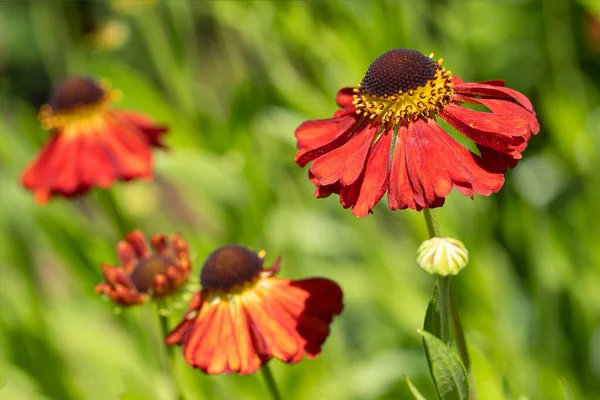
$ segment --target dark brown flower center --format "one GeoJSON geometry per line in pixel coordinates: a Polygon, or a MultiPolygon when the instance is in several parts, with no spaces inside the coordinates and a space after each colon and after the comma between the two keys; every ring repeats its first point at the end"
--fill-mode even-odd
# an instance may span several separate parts
{"type": "Polygon", "coordinates": [[[50,97],[49,104],[55,111],[71,109],[79,105],[87,105],[96,103],[101,100],[105,93],[104,89],[94,80],[86,77],[72,77],[64,80],[55,87],[50,97]]]}
{"type": "Polygon", "coordinates": [[[245,247],[236,245],[227,245],[220,248],[211,253],[205,262],[200,277],[202,288],[208,290],[230,290],[233,286],[242,284],[249,282],[260,274],[263,265],[263,261],[256,253],[245,247]]]}
{"type": "Polygon", "coordinates": [[[411,89],[415,89],[424,85],[435,77],[438,64],[430,58],[417,51],[406,49],[395,49],[385,53],[376,59],[370,66],[360,85],[363,92],[372,96],[382,97],[386,95],[390,96],[401,92],[404,93],[411,89]]]}
{"type": "Polygon", "coordinates": [[[151,289],[156,276],[160,274],[164,274],[170,264],[168,259],[159,255],[153,255],[148,258],[141,260],[135,267],[130,276],[132,283],[139,292],[146,293],[151,289]]]}

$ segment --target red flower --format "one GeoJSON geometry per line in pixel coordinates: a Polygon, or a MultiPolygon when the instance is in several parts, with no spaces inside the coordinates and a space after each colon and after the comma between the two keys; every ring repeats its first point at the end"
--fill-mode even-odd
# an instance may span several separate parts
{"type": "Polygon", "coordinates": [[[441,67],[442,61],[436,62],[415,50],[397,49],[383,54],[371,65],[358,88],[344,88],[337,94],[337,103],[341,108],[329,119],[304,122],[295,132],[298,148],[295,160],[301,167],[314,160],[309,171],[309,178],[316,187],[315,197],[326,197],[333,193],[339,194],[341,203],[345,208],[352,207],[353,214],[359,217],[367,215],[387,191],[389,208],[393,210],[410,208],[418,210],[443,206],[445,198],[454,187],[463,194],[472,197],[474,193],[487,196],[501,189],[507,167],[515,167],[532,134],[538,134],[539,126],[531,103],[523,94],[505,87],[502,80],[474,83],[463,82],[441,67]],[[436,114],[456,130],[475,142],[479,155],[464,147],[438,125],[435,119],[436,114]],[[487,108],[488,112],[464,108],[462,102],[487,108]]]}
{"type": "Polygon", "coordinates": [[[156,254],[151,254],[141,231],[134,231],[127,234],[126,239],[118,243],[117,250],[121,265],[113,267],[103,263],[102,270],[105,281],[96,286],[96,292],[107,296],[121,306],[127,306],[145,303],[150,298],[160,299],[172,294],[183,286],[187,282],[191,268],[187,243],[178,234],[173,234],[168,240],[165,234],[156,234],[152,237],[151,242],[156,254]]]}
{"type": "Polygon", "coordinates": [[[315,278],[296,281],[272,277],[279,269],[279,258],[269,269],[262,269],[263,258],[245,247],[230,245],[215,250],[207,259],[201,273],[201,282],[203,290],[194,296],[182,321],[166,339],[168,344],[179,344],[183,346],[183,354],[187,363],[209,374],[231,373],[252,374],[273,357],[290,364],[300,361],[305,353],[309,359],[320,354],[322,345],[329,334],[329,326],[334,316],[342,311],[342,292],[337,284],[327,279],[315,278]]]}
{"type": "Polygon", "coordinates": [[[41,106],[40,119],[43,127],[51,131],[52,135],[32,164],[27,167],[22,176],[22,183],[25,188],[34,191],[36,202],[45,203],[54,195],[73,197],[84,193],[94,186],[109,188],[117,181],[127,181],[140,178],[152,178],[152,158],[151,147],[164,147],[161,141],[161,136],[167,132],[167,128],[153,125],[150,119],[144,115],[136,112],[113,110],[112,103],[119,94],[104,83],[100,84],[90,78],[80,77],[71,77],[63,81],[55,88],[47,105],[41,106]]]}

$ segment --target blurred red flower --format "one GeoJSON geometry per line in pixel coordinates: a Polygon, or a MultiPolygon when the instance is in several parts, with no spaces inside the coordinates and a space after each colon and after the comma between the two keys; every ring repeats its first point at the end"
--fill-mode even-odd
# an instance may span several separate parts
{"type": "Polygon", "coordinates": [[[120,306],[127,306],[145,303],[150,298],[161,299],[171,295],[186,284],[191,270],[188,245],[178,234],[172,234],[169,239],[162,233],[152,235],[151,244],[155,252],[151,253],[143,234],[139,231],[132,231],[127,235],[125,240],[120,241],[117,246],[117,251],[121,265],[113,267],[106,264],[102,264],[102,270],[105,280],[96,286],[96,292],[107,296],[120,306]]]}
{"type": "Polygon", "coordinates": [[[168,344],[183,345],[183,355],[187,363],[209,374],[231,373],[252,374],[273,357],[290,364],[300,361],[304,355],[312,359],[320,354],[322,345],[329,334],[329,326],[334,316],[340,314],[343,308],[341,289],[337,284],[327,279],[315,278],[300,280],[281,279],[273,276],[279,269],[279,259],[269,268],[263,270],[263,258],[256,253],[242,246],[228,245],[215,250],[207,259],[201,273],[202,291],[195,294],[182,321],[166,339],[168,344]]]}
{"type": "Polygon", "coordinates": [[[337,103],[341,108],[329,119],[306,121],[295,130],[298,149],[295,161],[302,167],[314,160],[309,170],[309,178],[316,187],[315,197],[326,197],[333,193],[337,193],[344,208],[352,207],[353,215],[365,217],[387,192],[389,208],[393,210],[410,208],[418,210],[443,206],[445,198],[454,187],[461,193],[472,198],[474,194],[489,195],[501,189],[507,167],[514,167],[527,145],[531,135],[539,133],[539,125],[533,108],[527,97],[517,91],[504,87],[504,82],[499,80],[476,83],[463,82],[441,66],[443,60],[436,61],[414,50],[396,49],[385,53],[372,63],[358,88],[344,88],[337,94],[337,103]],[[479,154],[467,149],[440,127],[435,119],[436,115],[475,143],[479,154]],[[477,111],[460,105],[465,103],[486,107],[487,111],[477,111]]]}
{"type": "Polygon", "coordinates": [[[73,197],[84,193],[94,186],[109,188],[117,181],[127,181],[140,178],[153,178],[151,147],[165,147],[161,142],[162,135],[167,132],[167,128],[154,125],[148,117],[140,113],[113,109],[111,104],[119,95],[118,91],[111,90],[106,82],[99,83],[88,77],[70,77],[58,84],[53,91],[48,104],[42,106],[39,116],[43,127],[51,132],[51,136],[38,155],[22,174],[22,183],[25,188],[34,191],[36,202],[45,203],[54,195],[73,197]]]}

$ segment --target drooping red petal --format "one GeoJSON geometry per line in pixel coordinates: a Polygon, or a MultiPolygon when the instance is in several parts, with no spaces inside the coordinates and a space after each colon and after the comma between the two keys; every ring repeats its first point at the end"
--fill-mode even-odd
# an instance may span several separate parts
{"type": "Polygon", "coordinates": [[[162,142],[163,137],[168,131],[167,127],[155,125],[150,118],[142,113],[122,110],[113,110],[112,113],[117,119],[132,125],[142,131],[149,144],[154,147],[158,147],[166,150],[166,146],[162,142]]]}
{"type": "MultiPolygon", "coordinates": [[[[408,124],[406,143],[406,162],[409,181],[412,191],[414,201],[420,208],[426,208],[440,201],[443,197],[449,193],[452,188],[452,182],[445,178],[444,170],[436,165],[437,162],[443,162],[439,153],[439,143],[432,139],[426,122],[420,119],[416,121],[408,124]],[[441,196],[436,193],[436,189],[442,194],[441,196]]],[[[451,168],[455,167],[450,165],[451,168]]]]}
{"type": "Polygon", "coordinates": [[[482,83],[467,83],[455,84],[454,89],[456,94],[475,95],[504,99],[511,99],[517,102],[526,109],[531,112],[534,112],[533,106],[527,97],[518,91],[498,85],[482,83]]]}
{"type": "Polygon", "coordinates": [[[81,144],[80,152],[78,156],[78,161],[79,177],[81,184],[87,187],[91,187],[95,185],[106,189],[110,188],[119,177],[119,171],[113,163],[110,154],[103,145],[100,137],[103,133],[99,132],[94,132],[82,135],[81,139],[81,144]]]}
{"type": "Polygon", "coordinates": [[[375,142],[371,148],[366,164],[364,175],[360,188],[358,196],[352,210],[353,214],[358,217],[365,217],[377,203],[378,203],[385,193],[387,186],[389,167],[390,150],[393,134],[392,130],[388,128],[382,133],[380,138],[375,142]]]}
{"type": "MultiPolygon", "coordinates": [[[[282,312],[282,310],[274,307],[267,298],[263,298],[261,302],[249,301],[244,304],[248,317],[251,321],[250,325],[252,329],[257,336],[261,336],[266,348],[266,354],[273,356],[285,362],[289,362],[296,359],[302,355],[303,349],[300,342],[294,332],[295,326],[292,325],[292,321],[287,313],[282,312]],[[269,309],[265,306],[269,304],[269,309]]],[[[263,296],[269,296],[271,293],[263,293],[263,296]]]]}
{"type": "Polygon", "coordinates": [[[148,143],[141,137],[141,133],[136,128],[117,120],[113,119],[107,120],[102,137],[103,144],[110,153],[113,164],[118,170],[120,174],[119,179],[128,180],[152,176],[152,155],[148,143]]]}
{"type": "Polygon", "coordinates": [[[302,167],[319,156],[326,153],[332,149],[340,146],[348,139],[347,134],[351,129],[355,123],[355,118],[351,116],[345,116],[341,117],[322,120],[306,121],[296,129],[295,134],[297,141],[298,152],[295,159],[297,164],[302,167]]]}
{"type": "Polygon", "coordinates": [[[453,101],[458,102],[464,102],[484,105],[494,113],[499,114],[514,114],[519,115],[528,120],[531,133],[535,135],[539,132],[540,126],[535,114],[536,113],[531,112],[519,105],[513,102],[505,100],[491,99],[477,98],[461,95],[453,95],[453,101]]]}
{"type": "Polygon", "coordinates": [[[338,181],[345,186],[352,184],[360,175],[364,167],[365,161],[372,141],[379,127],[376,125],[371,125],[356,133],[343,145],[327,153],[316,159],[310,168],[311,172],[316,179],[319,185],[330,185],[338,181]]]}
{"type": "Polygon", "coordinates": [[[391,210],[404,209],[409,208],[417,210],[422,209],[415,202],[409,179],[406,158],[406,150],[408,135],[408,128],[403,125],[399,129],[395,144],[390,172],[388,188],[388,205],[391,210]]]}
{"type": "Polygon", "coordinates": [[[504,183],[502,166],[497,163],[488,163],[462,146],[440,128],[435,121],[431,119],[427,121],[418,120],[401,129],[396,143],[390,176],[388,202],[391,209],[411,208],[417,210],[442,206],[446,197],[454,186],[463,194],[472,197],[473,193],[488,195],[499,190],[504,183]]]}
{"type": "Polygon", "coordinates": [[[493,160],[488,160],[473,153],[461,145],[449,135],[433,120],[428,120],[428,129],[422,129],[423,135],[429,135],[431,140],[437,145],[436,151],[427,157],[434,162],[430,164],[433,168],[434,174],[437,178],[435,191],[438,196],[443,197],[447,194],[445,185],[442,191],[436,186],[440,185],[440,179],[445,176],[445,179],[457,188],[462,194],[473,197],[473,193],[486,196],[499,191],[503,185],[505,168],[504,164],[493,160]]]}
{"type": "Polygon", "coordinates": [[[309,179],[317,188],[315,189],[314,196],[317,198],[325,198],[329,196],[333,193],[339,194],[342,188],[339,182],[329,185],[320,185],[318,179],[309,171],[309,179]]]}
{"type": "Polygon", "coordinates": [[[22,176],[22,183],[26,188],[40,193],[39,200],[48,200],[51,195],[56,194],[62,194],[66,196],[73,196],[85,192],[90,186],[81,185],[78,178],[77,167],[77,161],[80,150],[80,137],[68,137],[58,133],[53,135],[49,141],[43,148],[39,156],[27,167],[22,176]]]}
{"type": "Polygon", "coordinates": [[[450,103],[438,115],[460,132],[475,142],[487,147],[503,152],[516,159],[521,158],[521,151],[527,142],[529,131],[529,120],[518,114],[498,114],[475,111],[450,103]]]}

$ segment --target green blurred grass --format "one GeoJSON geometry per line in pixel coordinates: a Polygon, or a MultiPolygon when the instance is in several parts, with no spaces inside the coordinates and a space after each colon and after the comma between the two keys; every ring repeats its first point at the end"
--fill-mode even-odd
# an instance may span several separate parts
{"type": "MultiPolygon", "coordinates": [[[[390,48],[409,47],[444,58],[446,67],[465,80],[506,79],[509,86],[526,93],[533,101],[543,127],[498,195],[472,200],[452,193],[438,215],[443,234],[460,238],[470,250],[472,262],[455,282],[459,306],[471,350],[480,399],[563,399],[562,378],[571,385],[574,399],[600,398],[600,224],[596,213],[600,199],[600,107],[600,57],[585,34],[589,15],[600,12],[593,2],[543,1],[461,1],[414,2],[393,0],[377,2],[169,1],[122,16],[105,2],[7,2],[0,6],[0,399],[172,399],[171,381],[162,372],[157,321],[152,306],[117,314],[92,291],[100,279],[100,262],[116,263],[113,246],[121,237],[103,206],[105,198],[99,191],[72,203],[58,199],[42,208],[18,184],[19,175],[46,137],[36,119],[37,108],[45,101],[52,83],[71,73],[109,78],[124,95],[118,106],[143,111],[172,128],[167,140],[172,151],[156,154],[156,181],[116,186],[114,193],[130,223],[148,233],[180,231],[194,250],[195,272],[212,249],[231,242],[267,250],[267,261],[283,256],[282,275],[295,278],[317,275],[334,278],[344,288],[346,310],[335,322],[321,358],[291,366],[272,361],[273,371],[287,399],[408,399],[410,395],[403,377],[407,374],[427,398],[435,398],[418,334],[433,282],[415,266],[415,250],[427,234],[420,213],[409,211],[392,213],[381,203],[372,216],[359,220],[339,206],[337,198],[315,200],[305,172],[294,164],[294,130],[303,120],[328,117],[335,109],[334,95],[340,87],[357,84],[372,60],[390,48]],[[124,47],[110,52],[97,50],[89,39],[102,20],[116,17],[130,32],[124,47]]],[[[260,376],[206,376],[178,361],[179,382],[190,399],[267,399],[260,376]]],[[[170,318],[175,324],[181,309],[170,318]]]]}

